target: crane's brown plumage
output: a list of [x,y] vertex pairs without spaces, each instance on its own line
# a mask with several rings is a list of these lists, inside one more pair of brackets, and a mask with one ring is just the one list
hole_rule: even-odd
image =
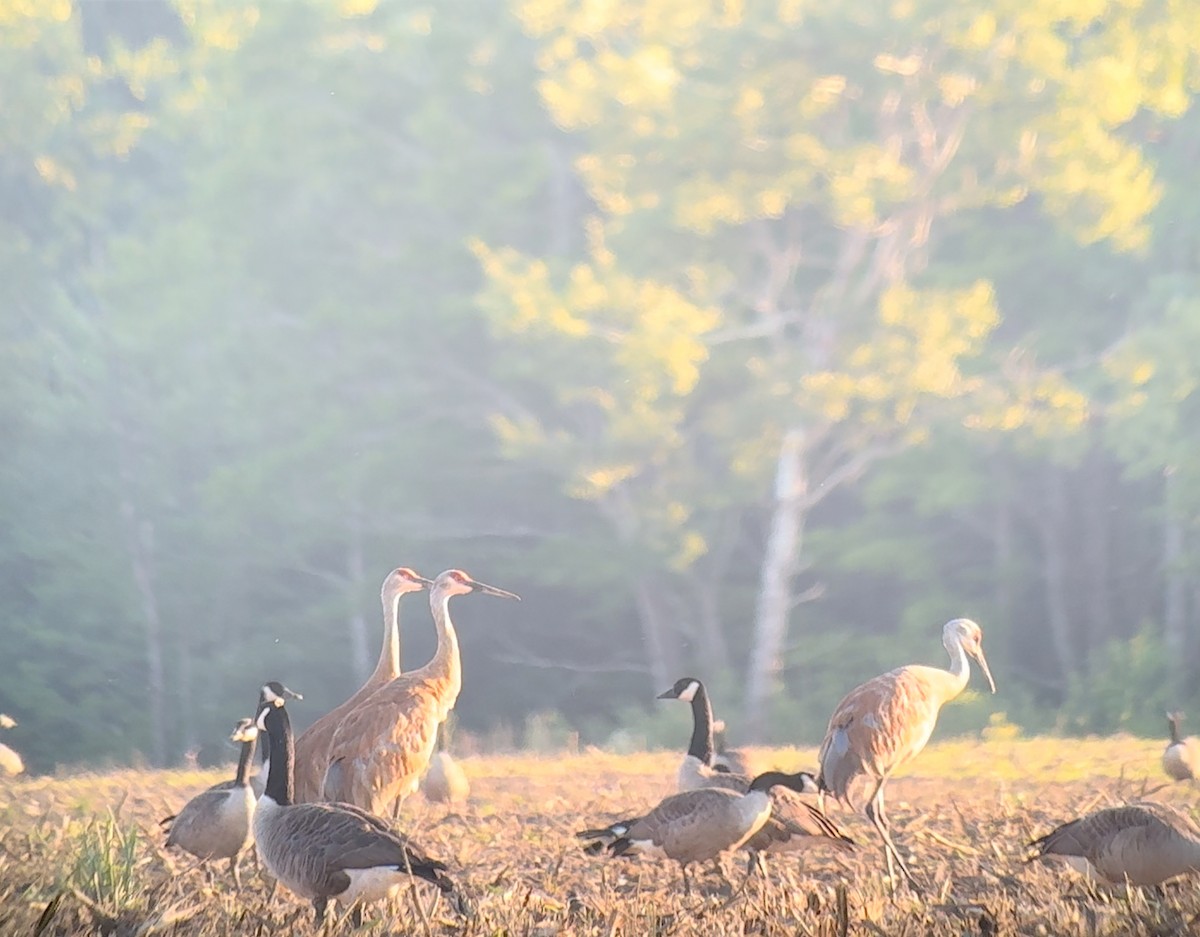
[[1035,851],[1030,860],[1060,857],[1085,874],[1112,884],[1128,883],[1140,886],[1154,886],[1176,876],[1200,870],[1200,828],[1180,811],[1160,803],[1142,802],[1124,806],[1101,809],[1064,824],[1032,842],[1031,846]]
[[432,583],[407,566],[394,569],[385,579],[380,592],[384,618],[384,635],[376,668],[360,688],[347,700],[314,722],[295,741],[295,796],[297,804],[321,801],[324,777],[328,762],[329,745],[343,719],[377,690],[401,674],[399,622],[399,603],[403,595],[426,588]]
[[911,887],[919,891],[917,883],[896,850],[889,833],[884,804],[884,786],[892,773],[922,750],[933,732],[941,706],[964,690],[970,673],[967,655],[976,658],[994,693],[995,687],[981,645],[982,636],[980,626],[967,619],[953,619],[943,627],[943,644],[951,658],[951,670],[917,665],[905,666],[875,677],[848,693],[833,711],[819,754],[819,788],[850,804],[853,784],[864,775],[874,781],[874,787],[864,807],[882,840],[890,878],[894,862],[898,865]]
[[511,593],[476,581],[462,571],[451,569],[437,576],[430,590],[430,604],[438,634],[438,646],[432,661],[418,670],[403,674],[379,689],[343,719],[330,744],[323,788],[324,799],[355,804],[374,813],[391,813],[401,801],[415,791],[433,753],[438,728],[453,708],[461,687],[461,663],[456,633],[449,615],[449,598],[475,591],[510,598],[519,598]]

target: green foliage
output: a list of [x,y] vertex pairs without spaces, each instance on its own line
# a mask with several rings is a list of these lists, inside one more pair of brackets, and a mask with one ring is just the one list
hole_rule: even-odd
[[[532,741],[553,747],[575,725],[593,742],[627,721],[635,735],[676,748],[685,714],[652,706],[646,669],[700,672],[736,738],[780,439],[803,428],[809,479],[796,605],[769,737],[815,742],[835,701],[856,682],[905,662],[941,663],[936,629],[961,613],[982,622],[1001,695],[968,697],[944,713],[942,733],[978,732],[998,707],[1024,728],[1157,731],[1163,696],[1200,655],[1200,480],[1193,466],[1200,433],[1193,350],[1200,341],[1195,9],[1178,5],[877,3],[717,5],[637,0],[582,6],[548,0],[424,7],[409,3],[157,4],[0,3],[0,207],[0,708],[20,721],[11,739],[35,772],[78,761],[131,760],[162,745],[167,761],[222,737],[268,676],[306,692],[300,723],[349,695],[361,677],[347,622],[364,618],[366,658],[375,653],[378,584],[391,566],[465,567],[525,594],[519,610],[461,600],[466,684],[458,710],[468,731],[529,723]],[[404,608],[405,666],[419,666],[432,648],[428,615],[415,597]],[[1158,635],[1169,604],[1183,623],[1183,651],[1166,658]]]
[[1149,628],[1145,626],[1130,639],[1112,641],[1097,650],[1096,659],[1087,675],[1072,682],[1060,714],[1060,727],[1066,731],[1082,734],[1106,734],[1122,731],[1161,736],[1164,724],[1163,713],[1180,708],[1180,701],[1172,697],[1169,678],[1169,660],[1161,639]]
[[139,828],[135,825],[123,826],[110,810],[107,816],[94,816],[85,821],[74,838],[74,858],[64,883],[66,887],[76,888],[107,912],[118,913],[135,906],[140,900],[142,885],[138,874],[139,864]]

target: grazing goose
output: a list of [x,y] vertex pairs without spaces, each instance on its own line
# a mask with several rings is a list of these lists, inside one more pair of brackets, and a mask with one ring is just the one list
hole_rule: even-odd
[[1093,878],[1112,884],[1128,883],[1139,886],[1155,886],[1175,876],[1200,870],[1200,830],[1190,819],[1174,808],[1159,803],[1143,802],[1124,806],[1100,809],[1062,825],[1030,843],[1036,851],[1028,860],[1063,857],[1071,867]]
[[[0,771],[10,776],[18,775],[24,771],[24,765],[20,755],[7,745],[0,743]],[[0,728],[11,729],[17,726],[16,720],[6,714],[0,713]]]
[[748,754],[740,748],[730,748],[726,746],[725,741],[726,726],[724,720],[715,719],[713,723],[713,731],[714,753],[711,764],[714,769],[727,771],[739,774],[748,774],[750,762]]
[[668,796],[644,816],[623,821],[603,829],[582,831],[576,835],[583,839],[612,840],[607,847],[613,855],[640,854],[664,856],[680,863],[687,894],[692,890],[687,867],[694,862],[704,862],[748,844],[771,819],[772,801],[768,793],[773,786],[780,785],[797,790],[804,784],[803,774],[790,775],[779,772],[768,772],[753,779],[745,793],[713,787],[682,792]]
[[513,593],[476,581],[461,570],[452,569],[439,574],[430,590],[430,604],[438,635],[438,645],[434,657],[425,667],[401,675],[374,693],[342,720],[330,744],[323,791],[326,800],[352,803],[374,813],[394,814],[403,800],[415,791],[432,755],[438,728],[453,708],[461,687],[461,664],[457,636],[447,608],[451,597],[476,591],[517,600]]
[[241,851],[253,841],[252,819],[257,801],[250,786],[248,774],[254,751],[258,731],[253,719],[241,719],[230,738],[242,745],[235,779],[214,785],[191,799],[178,814],[160,821],[160,825],[170,824],[166,847],[177,847],[202,860],[228,859],[236,889],[242,887],[237,865]]
[[269,738],[272,754],[265,792],[254,815],[254,834],[259,857],[270,874],[294,893],[312,902],[318,926],[324,918],[330,900],[353,906],[355,923],[361,923],[361,905],[391,897],[414,876],[429,881],[463,907],[452,882],[444,873],[447,866],[427,856],[407,838],[391,830],[383,820],[347,803],[292,803],[294,747],[290,721],[284,705],[285,688],[274,682],[264,685],[256,724]]
[[406,566],[394,570],[385,578],[381,590],[384,624],[383,640],[376,667],[359,690],[343,703],[317,720],[296,739],[296,755],[295,794],[297,803],[321,801],[324,775],[327,766],[329,745],[341,721],[359,705],[366,701],[375,691],[401,675],[399,623],[399,602],[405,594],[427,588],[432,582]]
[[884,807],[884,787],[891,774],[921,751],[933,732],[941,706],[961,693],[969,678],[968,654],[978,662],[994,694],[995,688],[982,648],[981,627],[967,619],[953,619],[943,627],[943,644],[952,660],[950,670],[918,665],[904,666],[869,680],[847,694],[834,710],[819,752],[820,769],[817,781],[822,793],[828,792],[849,805],[851,784],[865,775],[875,783],[864,809],[883,842],[890,884],[894,881],[893,860],[915,892],[920,893],[920,888],[892,842]]
[[1183,714],[1177,711],[1167,713],[1170,737],[1170,741],[1163,754],[1162,759],[1163,768],[1167,775],[1175,780],[1193,780],[1196,775],[1197,760],[1195,743],[1190,739],[1181,739],[1179,732],[1179,724],[1183,718]]

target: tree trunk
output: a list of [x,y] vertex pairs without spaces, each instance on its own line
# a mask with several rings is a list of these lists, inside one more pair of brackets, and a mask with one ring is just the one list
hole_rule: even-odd
[[1101,647],[1113,637],[1113,605],[1111,591],[1112,574],[1110,567],[1110,515],[1105,463],[1098,450],[1093,450],[1091,457],[1083,466],[1083,487],[1084,509],[1082,513],[1084,534],[1082,546],[1088,585],[1085,590],[1086,613],[1093,649]]
[[352,666],[357,685],[362,685],[371,672],[372,664],[370,660],[368,630],[362,611],[362,598],[365,574],[362,515],[359,504],[352,505],[346,561],[348,585],[347,593],[350,598],[349,627]]
[[713,581],[693,581],[700,662],[706,674],[716,674],[730,666],[731,662],[727,643],[722,629],[718,603],[718,587]]
[[660,692],[673,683],[677,676],[673,674],[672,658],[667,649],[666,635],[667,631],[657,602],[653,585],[647,577],[640,577],[635,586],[636,599],[645,646],[648,657],[648,668],[656,692]]
[[162,638],[162,625],[154,583],[153,563],[154,551],[154,529],[151,522],[139,518],[127,490],[121,496],[120,510],[125,525],[133,577],[142,605],[146,646],[148,698],[151,719],[153,764],[160,767],[166,764],[166,706]]
[[1035,524],[1041,543],[1048,619],[1054,652],[1058,660],[1060,675],[1066,679],[1075,672],[1076,655],[1073,650],[1067,592],[1066,558],[1062,538],[1066,518],[1061,473],[1052,465],[1047,471],[1044,509],[1035,513]]
[[1168,469],[1164,475],[1163,509],[1164,513],[1163,534],[1164,616],[1164,645],[1172,666],[1171,677],[1176,686],[1180,686],[1182,677],[1181,668],[1187,656],[1186,623],[1186,582],[1183,567],[1183,558],[1185,547],[1185,533],[1176,504],[1176,492],[1177,484],[1173,470]]
[[783,439],[777,465],[772,522],[761,567],[760,588],[756,606],[753,635],[746,681],[745,710],[747,741],[760,744],[764,736],[767,705],[776,684],[781,667],[781,653],[786,641],[791,608],[791,581],[798,566],[801,549],[807,499],[807,481],[803,431],[793,428]]

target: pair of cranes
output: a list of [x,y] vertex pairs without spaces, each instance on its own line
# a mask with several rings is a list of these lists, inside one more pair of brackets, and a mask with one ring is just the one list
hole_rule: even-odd
[[[446,892],[454,891],[441,863],[431,860],[379,816],[397,813],[400,803],[415,790],[433,755],[438,731],[454,706],[462,684],[460,649],[449,611],[449,598],[475,591],[518,600],[514,593],[477,581],[458,568],[445,571],[432,581],[403,566],[388,574],[381,590],[384,612],[384,639],[377,667],[360,690],[295,739],[283,705],[286,698],[301,698],[276,681],[262,686],[255,719],[241,722],[233,737],[243,745],[237,777],[198,795],[172,821],[168,845],[177,845],[203,859],[229,857],[237,883],[236,861],[239,853],[252,839],[267,870],[294,892],[312,901],[319,921],[332,898],[354,904],[358,915],[362,904],[391,894],[409,874],[427,879]],[[404,595],[427,587],[438,640],[434,656],[423,668],[405,673],[400,672],[399,603]],[[248,769],[257,735],[264,733],[269,742],[264,789],[257,801],[251,794]]]

